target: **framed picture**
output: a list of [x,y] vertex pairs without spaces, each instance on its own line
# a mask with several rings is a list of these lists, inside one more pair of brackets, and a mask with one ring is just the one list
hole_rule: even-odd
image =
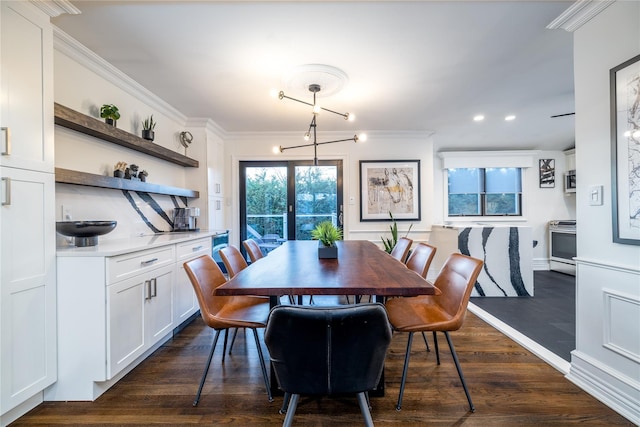
[[539,159],[539,188],[555,188],[555,159]]
[[640,54],[615,67],[610,70],[611,122],[612,200],[613,241],[620,244],[640,245]]
[[420,220],[421,216],[420,207],[420,160],[382,160],[378,161],[360,161],[360,221],[383,221],[390,220],[389,211],[396,220]]

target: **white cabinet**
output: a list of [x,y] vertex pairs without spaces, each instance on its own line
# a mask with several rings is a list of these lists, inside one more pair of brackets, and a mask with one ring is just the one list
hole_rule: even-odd
[[174,244],[161,248],[148,250],[107,258],[107,274],[109,278],[106,294],[106,321],[107,365],[106,380],[111,379],[171,331],[174,325],[172,303],[175,251]]
[[54,176],[50,174],[3,167],[0,171],[2,182],[2,205],[0,209],[0,270],[1,290],[0,331],[1,413],[4,413],[42,390],[56,380],[56,306],[55,283],[55,216],[52,207],[54,203]]
[[48,16],[29,2],[11,2],[1,1],[0,6],[0,198],[0,344],[0,424],[4,425],[42,401],[42,390],[54,382],[57,374],[56,347],[55,218],[55,200],[53,134],[53,56],[52,28]]
[[[58,381],[45,390],[45,400],[95,400],[173,335],[174,329],[196,312],[198,308],[192,288],[181,266],[184,261],[211,251],[211,236],[205,233],[185,237],[180,233],[170,233],[160,236],[140,237],[138,242],[123,238],[122,246],[110,241],[117,249],[114,254],[110,248],[101,253],[101,245],[94,247],[95,252],[86,252],[84,247],[66,254],[62,249],[57,256],[58,342]],[[147,250],[148,244],[155,245]]]
[[202,239],[196,240],[176,245],[177,249],[176,275],[174,286],[174,316],[177,325],[187,319],[199,309],[197,300],[191,283],[184,269],[184,263],[202,255],[208,254],[211,255],[211,245],[212,239],[210,237]]
[[108,286],[107,293],[107,368],[106,379],[110,379],[129,365],[173,329],[172,288],[173,265],[153,270],[145,273]]
[[2,130],[0,137],[0,165],[49,172],[54,172],[53,119],[53,70],[53,46],[52,31],[49,17],[27,2],[3,2],[1,4],[1,39],[0,84],[1,88],[0,111],[0,126]]

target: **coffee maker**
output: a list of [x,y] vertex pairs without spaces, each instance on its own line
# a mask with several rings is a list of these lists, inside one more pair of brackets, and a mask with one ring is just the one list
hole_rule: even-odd
[[197,231],[197,218],[200,214],[200,209],[193,207],[186,207],[184,208],[174,208],[173,217],[173,231]]

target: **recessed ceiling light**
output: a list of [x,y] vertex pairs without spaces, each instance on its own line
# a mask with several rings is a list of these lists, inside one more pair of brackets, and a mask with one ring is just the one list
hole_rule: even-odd
[[483,121],[485,117],[483,116],[485,115],[477,115],[473,117],[473,120],[476,121]]
[[511,121],[515,119],[517,117],[514,115],[507,115],[505,118],[506,121]]

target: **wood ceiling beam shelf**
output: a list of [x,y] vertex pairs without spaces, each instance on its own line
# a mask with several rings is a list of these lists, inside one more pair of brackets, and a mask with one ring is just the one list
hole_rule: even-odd
[[55,180],[59,183],[71,184],[113,189],[136,191],[158,194],[198,198],[200,193],[197,191],[138,181],[99,175],[60,168],[55,168]]
[[62,105],[54,103],[55,124],[125,147],[172,163],[186,167],[199,167],[198,161],[156,144],[130,133],[107,124],[97,119],[78,112]]

